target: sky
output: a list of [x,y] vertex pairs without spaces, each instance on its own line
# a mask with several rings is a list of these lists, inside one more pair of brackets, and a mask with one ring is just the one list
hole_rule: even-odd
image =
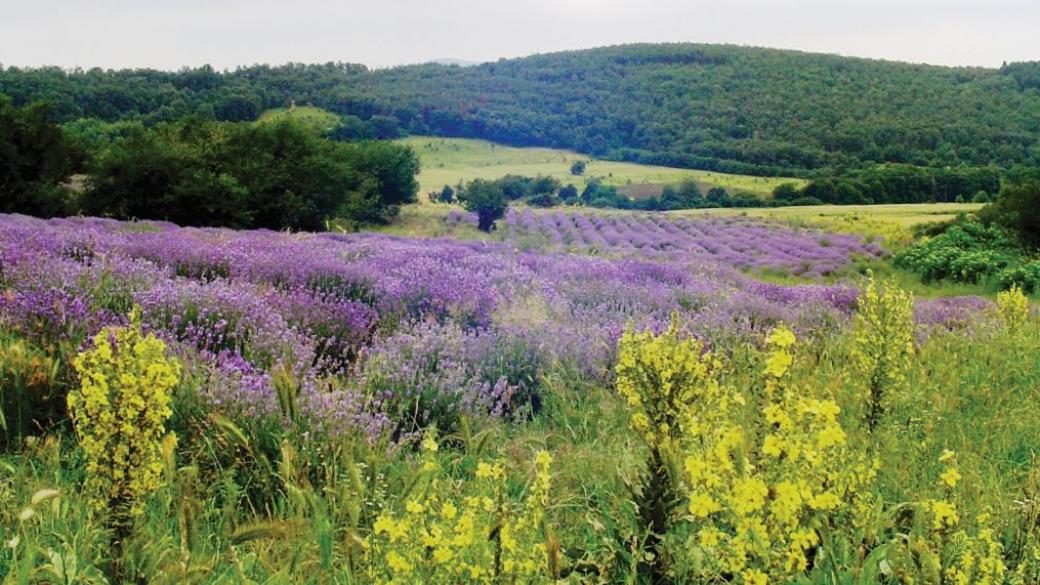
[[261,63],[346,61],[381,67],[447,58],[486,61],[532,54],[635,42],[697,42],[763,46],[933,64],[998,67],[1005,61],[1040,60],[1040,0],[371,0],[251,0],[0,0],[0,62],[3,66],[144,67],[173,70],[207,63],[219,69]]

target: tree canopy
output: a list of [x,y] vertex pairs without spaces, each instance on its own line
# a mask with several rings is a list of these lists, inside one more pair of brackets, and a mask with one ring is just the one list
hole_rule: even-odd
[[570,148],[602,158],[762,175],[809,176],[888,163],[934,167],[1040,165],[1040,130],[1034,114],[1040,110],[1040,64],[1014,63],[999,69],[930,66],[769,49],[697,44],[643,44],[539,55],[463,68],[431,64],[372,70],[353,64],[253,66],[220,73],[207,67],[177,71],[121,70],[6,69],[0,72],[0,90],[20,104],[48,100],[60,122],[79,118],[138,119],[151,123],[197,114],[228,120],[252,119],[260,109],[287,105],[292,100],[351,116],[336,132],[345,137],[393,138],[405,133],[482,138],[502,143]]

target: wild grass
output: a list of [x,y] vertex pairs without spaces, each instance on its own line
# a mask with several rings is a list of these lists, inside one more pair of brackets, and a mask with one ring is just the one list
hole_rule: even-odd
[[[124,548],[122,567],[127,582],[182,582],[363,583],[364,543],[382,509],[403,510],[423,471],[410,444],[395,447],[350,436],[333,438],[310,434],[307,429],[274,427],[261,421],[239,425],[205,411],[190,380],[185,380],[175,394],[173,431],[180,440],[176,450],[164,455],[161,487],[150,497]],[[861,424],[867,406],[848,365],[852,341],[836,331],[798,342],[788,387],[814,390],[837,400],[850,445],[876,452],[880,465],[874,491],[889,510],[941,495],[939,458],[946,449],[956,451],[963,480],[959,512],[965,522],[979,512],[989,513],[1009,563],[1027,553],[1027,540],[1035,531],[1040,474],[1035,455],[1040,451],[1040,353],[1040,323],[1035,316],[1013,334],[995,324],[935,334],[920,342],[908,372],[907,391],[893,396],[880,433],[871,436]],[[505,471],[504,498],[521,498],[530,480],[530,460],[543,448],[552,455],[552,490],[545,512],[544,537],[562,550],[561,582],[640,583],[640,564],[650,552],[635,503],[646,455],[640,435],[628,429],[629,409],[610,387],[591,384],[574,372],[552,366],[539,373],[546,398],[541,412],[530,420],[514,422],[465,418],[456,432],[440,437],[441,448],[432,456],[454,481],[465,481],[482,461],[500,461]],[[0,454],[0,578],[4,583],[105,582],[112,569],[107,528],[99,515],[90,511],[81,487],[85,477],[84,460],[69,429],[59,426],[25,439],[20,447]],[[761,383],[761,348],[740,344],[716,348],[725,359],[720,382],[751,394]],[[844,577],[810,570],[807,583],[887,582],[849,579],[866,571],[862,554],[847,553]],[[839,532],[846,545],[879,547],[895,536],[892,516],[865,519],[875,540],[856,545],[855,534]]]

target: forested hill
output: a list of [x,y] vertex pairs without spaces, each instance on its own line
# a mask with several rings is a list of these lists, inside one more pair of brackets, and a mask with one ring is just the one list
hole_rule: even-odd
[[823,168],[865,167],[877,162],[905,162],[924,166],[1040,164],[1040,63],[1017,63],[999,69],[939,67],[767,49],[691,44],[656,44],[623,46],[531,56],[463,68],[431,64],[376,70],[347,64],[259,66],[221,73],[205,68],[178,72],[22,70],[10,68],[0,72],[0,92],[9,94],[17,104],[45,98],[64,121],[78,117],[168,119],[199,112],[223,119],[252,119],[267,107],[309,103],[364,120],[367,131],[382,137],[405,133],[484,138],[508,144],[564,147],[603,157],[676,166],[762,174],[806,175]]

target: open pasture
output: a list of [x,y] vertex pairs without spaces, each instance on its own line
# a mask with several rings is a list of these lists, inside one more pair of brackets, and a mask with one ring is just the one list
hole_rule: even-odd
[[[544,175],[558,179],[564,185],[572,183],[581,191],[590,179],[598,178],[605,184],[634,190],[645,196],[647,187],[655,194],[665,185],[679,183],[689,178],[701,184],[704,191],[713,186],[720,186],[731,192],[744,191],[765,195],[770,194],[775,186],[784,183],[804,184],[798,179],[748,176],[592,159],[568,150],[535,147],[523,148],[499,145],[484,140],[412,136],[397,141],[415,149],[419,156],[422,168],[418,178],[420,185],[420,201],[429,192],[475,179],[496,179],[508,174],[528,176]],[[571,175],[570,166],[576,160],[589,161],[584,175]],[[640,190],[639,185],[650,185]]]

